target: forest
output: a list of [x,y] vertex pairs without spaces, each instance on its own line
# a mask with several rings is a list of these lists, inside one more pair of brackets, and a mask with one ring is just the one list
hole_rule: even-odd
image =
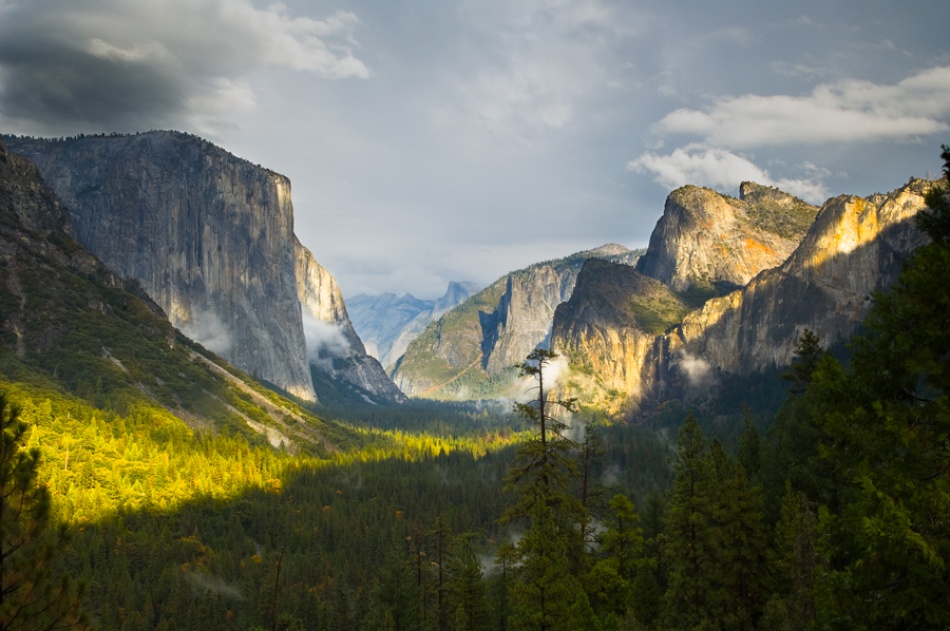
[[[709,410],[673,408],[641,424],[596,422],[572,414],[579,402],[552,398],[544,378],[551,352],[534,351],[521,368],[535,385],[530,398],[508,415],[497,410],[410,402],[404,409],[334,417],[340,448],[292,453],[226,424],[211,431],[194,430],[160,407],[111,399],[107,382],[68,390],[36,374],[0,381],[0,630],[33,629],[437,630],[832,629],[947,629],[950,616],[950,284],[950,191],[936,188],[917,222],[931,240],[908,257],[897,285],[876,297],[869,319],[843,359],[827,351],[811,332],[801,335],[794,363],[783,374],[783,400],[773,407],[749,404],[759,394],[737,388],[728,402],[742,427],[722,427]],[[943,147],[944,175],[950,175],[950,149]]]

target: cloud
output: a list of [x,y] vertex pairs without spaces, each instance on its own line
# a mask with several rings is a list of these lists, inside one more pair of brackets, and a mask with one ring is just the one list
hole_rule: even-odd
[[686,377],[691,387],[701,387],[710,385],[715,378],[712,367],[707,360],[683,350],[679,354],[679,361],[676,363],[679,369]]
[[598,0],[499,0],[469,8],[468,12],[478,17],[477,36],[484,51],[479,55],[479,65],[469,74],[454,74],[448,79],[455,97],[434,112],[437,124],[460,124],[493,136],[528,141],[534,133],[565,129],[578,119],[590,101],[625,84],[625,75],[630,69],[629,62],[621,52],[621,44],[636,33],[639,22],[626,15],[627,9]]
[[950,66],[930,68],[890,86],[865,81],[849,80],[818,85],[808,96],[775,95],[771,96],[749,95],[723,98],[706,110],[682,108],[669,113],[656,124],[655,130],[664,136],[675,134],[698,136],[709,146],[737,149],[782,145],[804,145],[898,140],[930,135],[950,130],[946,117],[950,114]]
[[220,596],[233,600],[245,600],[240,589],[228,583],[221,578],[213,575],[201,572],[189,572],[185,571],[185,576],[192,589],[193,593],[197,596],[211,595]]
[[350,345],[341,327],[336,324],[318,319],[305,311],[303,315],[303,325],[308,357],[311,361],[324,361],[328,358],[344,356],[350,349]]
[[764,185],[773,186],[807,201],[818,204],[829,198],[829,191],[820,179],[828,173],[809,163],[803,163],[799,168],[807,172],[810,177],[800,178],[774,178],[765,170],[759,167],[745,156],[723,149],[710,148],[699,145],[690,145],[676,150],[666,155],[647,152],[626,164],[627,171],[652,174],[656,181],[667,188],[676,188],[689,184],[725,190],[736,189],[742,181],[753,181]]
[[218,355],[225,355],[232,348],[232,337],[230,332],[215,313],[210,311],[197,311],[192,313],[189,322],[180,326],[181,332],[189,338],[205,347]]
[[341,10],[323,19],[290,16],[285,6],[277,4],[258,10],[247,0],[73,0],[67,4],[44,2],[18,3],[4,7],[0,31],[0,109],[6,119],[30,122],[41,132],[63,130],[137,130],[192,123],[232,111],[254,109],[256,102],[248,77],[263,67],[275,67],[310,73],[322,78],[369,77],[369,68],[353,54],[358,45],[352,36],[360,20],[352,13]]

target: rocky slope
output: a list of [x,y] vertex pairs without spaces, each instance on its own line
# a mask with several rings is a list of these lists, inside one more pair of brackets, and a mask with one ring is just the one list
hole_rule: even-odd
[[[826,346],[851,335],[867,312],[873,292],[889,285],[899,273],[900,261],[923,240],[910,219],[923,207],[923,195],[931,183],[915,180],[896,192],[865,199],[843,196],[826,201],[798,247],[776,268],[762,270],[741,289],[711,300],[681,319],[664,334],[654,336],[632,305],[644,302],[645,288],[627,275],[605,273],[596,266],[582,271],[572,300],[556,313],[552,347],[572,359],[571,377],[566,387],[575,395],[608,408],[612,413],[629,412],[645,402],[707,395],[723,375],[746,375],[790,363],[799,336],[806,327],[816,332]],[[671,275],[670,282],[682,288]]]
[[512,396],[511,388],[516,384],[516,368],[533,349],[548,342],[555,308],[571,295],[580,269],[588,258],[602,258],[632,264],[640,254],[618,245],[609,245],[598,249],[579,253],[566,258],[542,263],[508,274],[444,315],[411,343],[392,374],[396,385],[409,396],[452,400],[479,399]]
[[762,270],[778,266],[791,254],[814,219],[817,208],[780,191],[749,182],[741,184],[739,200],[708,189],[688,186],[676,190],[668,196],[663,214],[652,234],[646,254],[639,260],[637,269],[643,274],[658,279],[675,291],[691,290],[700,297],[743,286]]
[[407,293],[400,295],[389,293],[374,295],[359,294],[348,299],[348,308],[351,321],[370,354],[378,359],[383,366],[392,367],[405,352],[410,342],[421,334],[428,325],[478,291],[478,286],[473,283],[451,282],[443,296],[436,300],[421,300]]
[[[315,260],[311,252],[295,239],[295,273],[297,280],[298,297],[302,308],[304,332],[307,344],[307,354],[310,364],[336,382],[341,387],[354,389],[357,397],[371,403],[390,403],[403,401],[405,397],[395,386],[376,359],[368,355],[348,316],[342,294],[333,276]],[[321,399],[327,398],[328,393],[322,393]]]
[[[196,137],[175,132],[152,132],[132,136],[84,137],[62,140],[7,138],[11,147],[34,160],[48,182],[70,210],[77,239],[121,276],[136,279],[152,299],[164,309],[173,325],[238,367],[307,401],[316,399],[307,353],[297,275],[297,250],[289,181],[283,176],[250,163]],[[314,309],[314,300],[339,299],[329,292],[312,293],[308,307]],[[346,311],[331,304],[316,309],[330,313],[336,308],[344,319]]]

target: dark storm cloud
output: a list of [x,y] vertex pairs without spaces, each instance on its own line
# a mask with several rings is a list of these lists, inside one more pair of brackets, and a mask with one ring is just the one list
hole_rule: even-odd
[[80,49],[72,42],[66,44],[41,37],[22,38],[14,43],[4,36],[0,49],[0,62],[6,70],[0,90],[0,110],[8,117],[33,120],[53,127],[111,129],[119,130],[136,129],[147,123],[158,126],[184,112],[188,90],[187,78],[151,59],[131,60],[101,58]]
[[359,20],[344,10],[322,19],[291,16],[281,4],[258,10],[247,0],[137,0],[133,3],[116,0],[73,0],[67,4],[39,0],[15,2],[0,0],[0,113],[4,120],[26,121],[41,129],[106,129],[122,131],[165,126],[200,128],[202,121],[229,112],[250,110],[255,106],[255,96],[245,77],[263,67],[287,67],[326,78],[367,77],[369,69],[353,56],[351,32]]

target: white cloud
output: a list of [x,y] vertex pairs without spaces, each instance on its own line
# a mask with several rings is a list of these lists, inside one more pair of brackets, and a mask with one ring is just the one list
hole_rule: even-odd
[[828,173],[809,163],[802,164],[801,169],[807,172],[810,177],[802,178],[773,178],[768,171],[759,167],[749,158],[727,150],[704,147],[700,145],[691,145],[675,150],[666,155],[647,152],[638,158],[627,163],[627,170],[642,173],[650,173],[659,184],[672,189],[690,184],[728,191],[737,188],[742,181],[753,181],[764,185],[773,186],[812,203],[822,203],[830,194],[821,179]]
[[819,85],[807,96],[776,95],[772,96],[746,95],[721,99],[707,110],[677,109],[658,122],[655,129],[662,135],[681,134],[699,136],[710,146],[738,149],[778,145],[815,144],[907,139],[950,130],[946,117],[950,114],[950,65],[925,70],[893,85],[851,80]]
[[328,78],[360,77],[365,78],[371,75],[367,66],[352,54],[355,43],[352,34],[360,20],[353,12],[339,11],[327,18],[291,17],[283,4],[273,4],[263,10],[257,9],[246,0],[222,0],[217,4],[221,23],[236,34],[243,34],[251,48],[256,48],[262,59],[270,64],[309,71]]
[[329,357],[341,357],[349,350],[350,346],[340,326],[336,324],[317,319],[305,311],[303,315],[303,325],[308,357],[314,362]]
[[488,38],[480,44],[486,49],[476,70],[470,74],[454,75],[449,81],[455,96],[452,104],[440,108],[434,116],[438,123],[462,124],[474,130],[525,141],[535,132],[563,129],[577,120],[588,100],[625,85],[624,76],[629,70],[629,62],[619,52],[619,44],[634,34],[638,22],[619,12],[627,10],[599,0],[505,0],[469,8],[467,12],[479,20],[479,34]]
[[215,312],[209,311],[197,311],[190,314],[190,321],[186,324],[180,325],[181,332],[189,338],[215,353],[224,356],[232,347],[232,337],[230,332]]
[[691,387],[700,387],[709,385],[715,379],[712,368],[708,361],[698,356],[693,355],[683,349],[679,355],[679,360],[677,364],[679,370],[684,373]]

